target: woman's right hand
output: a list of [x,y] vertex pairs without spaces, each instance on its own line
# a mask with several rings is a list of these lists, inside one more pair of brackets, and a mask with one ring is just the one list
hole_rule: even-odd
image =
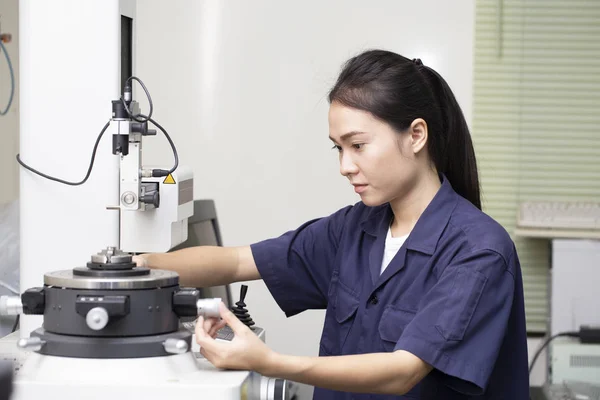
[[148,254],[140,254],[132,257],[132,261],[136,264],[137,267],[140,267],[149,268],[148,261],[147,256],[148,258]]
[[155,270],[168,270],[178,274],[180,284],[189,287],[211,287],[238,281],[257,280],[260,276],[254,260],[250,246],[241,247],[195,246],[171,252],[150,252],[133,256],[131,261],[141,268],[149,268]]

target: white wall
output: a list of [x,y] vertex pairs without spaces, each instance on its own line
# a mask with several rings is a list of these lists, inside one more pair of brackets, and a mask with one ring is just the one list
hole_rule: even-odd
[[[15,77],[17,84],[12,104],[8,114],[0,117],[0,171],[2,171],[0,181],[0,205],[17,199],[19,192],[19,172],[18,165],[15,159],[19,146],[19,88],[18,84],[19,70],[18,0],[0,0],[0,33],[12,33],[12,41],[5,44],[12,63]],[[0,110],[4,111],[8,102],[10,93],[10,79],[8,66],[4,54],[0,52]]]
[[[137,75],[146,83],[153,97],[156,120],[170,132],[179,150],[181,162],[193,167],[195,174],[195,198],[215,198],[226,245],[243,245],[280,234],[297,226],[308,219],[328,214],[347,204],[358,201],[347,181],[339,175],[337,157],[328,138],[326,95],[346,59],[369,47],[383,47],[411,57],[420,57],[424,63],[438,69],[454,90],[470,122],[472,113],[474,1],[449,2],[438,0],[417,2],[406,0],[379,1],[377,6],[363,1],[327,1],[280,2],[276,0],[254,1],[178,1],[144,0],[137,3]],[[323,319],[322,311],[312,311],[286,320],[261,281],[250,284],[247,302],[256,322],[267,329],[267,342],[277,351],[301,355],[316,355]],[[170,166],[172,156],[163,139],[147,140],[145,154]]]

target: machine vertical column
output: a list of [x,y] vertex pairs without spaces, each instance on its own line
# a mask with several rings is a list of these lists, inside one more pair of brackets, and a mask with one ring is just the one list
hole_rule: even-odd
[[[23,162],[42,172],[68,181],[77,182],[85,176],[95,141],[102,128],[111,118],[111,101],[120,97],[120,5],[118,0],[100,0],[88,1],[70,0],[36,1],[20,0],[20,155]],[[106,210],[106,206],[118,204],[118,158],[111,153],[111,135],[107,130],[98,148],[94,169],[88,181],[81,186],[70,186],[48,180],[21,168],[20,173],[21,247],[21,288],[43,286],[43,273],[77,267],[92,254],[107,246],[119,246],[119,212]],[[21,323],[21,337],[25,337],[42,323],[42,317],[24,316]]]

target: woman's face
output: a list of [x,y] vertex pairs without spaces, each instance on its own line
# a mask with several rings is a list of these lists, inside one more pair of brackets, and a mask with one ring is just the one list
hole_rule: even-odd
[[368,112],[348,107],[333,101],[329,111],[329,132],[335,148],[339,151],[340,173],[349,180],[365,205],[376,206],[404,197],[416,183],[423,163],[421,152],[425,144],[427,136],[427,129],[423,120],[415,120],[407,132],[399,134],[388,124],[378,119]]

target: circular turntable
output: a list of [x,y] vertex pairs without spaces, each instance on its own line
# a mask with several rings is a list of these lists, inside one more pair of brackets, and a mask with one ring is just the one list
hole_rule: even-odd
[[196,288],[180,288],[178,275],[174,272],[137,267],[132,260],[132,256],[113,247],[109,247],[92,257],[85,267],[50,272],[44,275],[44,286],[28,289],[21,297],[24,313],[44,315],[43,327],[32,332],[30,338],[21,340],[20,346],[47,355],[88,358],[127,358],[150,357],[185,353],[190,348],[192,333],[181,325],[180,319],[184,317],[197,317],[199,292]]

